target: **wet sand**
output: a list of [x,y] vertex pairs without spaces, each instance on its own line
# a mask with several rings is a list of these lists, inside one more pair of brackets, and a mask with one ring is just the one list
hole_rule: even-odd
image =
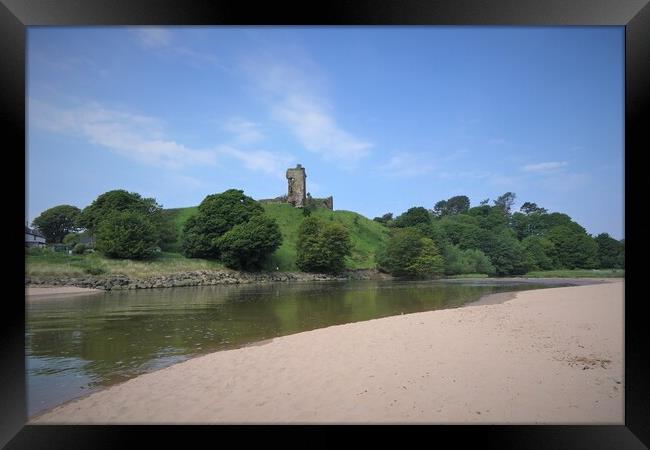
[[606,283],[503,294],[488,297],[467,307],[402,315],[331,327],[278,338],[256,345],[205,355],[150,373],[60,406],[29,421],[36,424],[253,423],[412,423],[453,424],[470,423],[501,424],[624,424],[623,333],[623,279],[609,279]]
[[26,299],[29,300],[42,300],[60,298],[67,298],[74,295],[82,294],[86,295],[94,293],[101,293],[105,292],[104,290],[69,286],[58,286],[54,287],[26,287],[25,291]]

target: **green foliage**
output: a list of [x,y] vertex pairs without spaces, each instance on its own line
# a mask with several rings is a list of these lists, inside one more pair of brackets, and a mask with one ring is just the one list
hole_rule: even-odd
[[529,236],[522,240],[522,245],[524,252],[524,264],[527,271],[552,270],[554,266],[553,261],[550,256],[554,254],[554,245],[550,240],[537,236]]
[[219,248],[221,259],[228,268],[248,270],[260,268],[265,259],[281,245],[282,237],[278,225],[274,220],[263,215],[252,216],[249,221],[236,225],[220,237],[216,239],[215,246]]
[[494,275],[497,271],[487,256],[481,251],[477,249],[471,249],[463,250],[457,246],[453,245],[444,245],[443,252],[445,263],[445,274],[449,275],[466,274],[475,274],[480,273],[490,275]]
[[434,214],[438,217],[441,217],[449,215],[463,214],[468,212],[470,205],[470,199],[466,196],[462,195],[452,197],[447,200],[442,200],[436,203],[433,210]]
[[156,253],[158,240],[156,236],[156,229],[147,215],[137,211],[115,212],[101,220],[96,231],[96,248],[107,256],[113,258],[144,259],[151,258]]
[[84,270],[85,273],[93,275],[99,275],[105,273],[106,271],[104,268],[98,265],[88,265]]
[[[318,208],[310,215],[322,220],[339,223],[348,230],[352,247],[350,256],[345,259],[346,267],[351,269],[372,268],[376,266],[375,254],[377,249],[385,243],[388,239],[389,230],[383,225],[354,212],[341,210],[333,211],[323,208]],[[298,229],[304,218],[300,209],[287,204],[267,203],[263,205],[266,214],[277,222],[283,237],[283,241],[281,245],[271,256],[263,266],[268,270],[281,270],[294,271],[299,270],[296,264],[296,247],[298,236]]]
[[414,207],[409,209],[405,212],[396,218],[394,222],[394,226],[402,228],[411,227],[415,226],[419,224],[423,224],[427,225],[431,223],[431,216],[426,208],[422,207]]
[[81,226],[85,228],[94,234],[101,222],[109,216],[116,212],[129,211],[135,211],[140,213],[149,217],[151,222],[157,225],[160,219],[162,208],[153,198],[143,198],[140,194],[119,189],[106,192],[102,194],[87,207],[82,211],[79,222]]
[[444,271],[444,260],[435,244],[430,238],[424,237],[420,231],[414,228],[396,229],[385,247],[378,255],[378,266],[383,270],[399,277],[425,277],[442,275]]
[[[466,214],[442,217],[439,222],[439,226],[449,243],[453,245],[457,245],[462,249],[479,248],[483,239],[484,232],[479,225],[479,221],[476,217]],[[441,240],[436,241],[441,243]]]
[[624,268],[624,244],[620,241],[615,240],[614,238],[610,237],[608,233],[601,233],[594,238],[598,247],[598,259],[600,268]]
[[245,195],[242,190],[230,189],[220,194],[208,195],[199,205],[197,214],[189,218],[183,228],[181,248],[186,257],[198,257],[219,258],[219,249],[216,245],[216,240],[235,226],[248,221],[254,216],[263,214],[264,210],[260,204],[250,197]]
[[521,274],[525,272],[525,268],[524,251],[519,241],[514,237],[513,232],[509,229],[505,228],[497,232],[485,233],[484,238],[480,245],[480,249],[488,256],[495,269],[496,275],[501,276],[516,274]]
[[586,269],[595,268],[598,264],[598,246],[595,240],[590,237],[582,227],[574,222],[564,225],[560,225],[553,228],[544,236],[553,243],[553,249],[550,256],[554,261],[554,268],[569,269],[575,269],[579,268]]
[[309,272],[339,273],[345,269],[345,257],[351,255],[352,245],[348,230],[339,223],[335,222],[325,222],[315,217],[306,217],[298,229],[298,237],[296,247],[296,264],[302,271]]
[[469,216],[474,217],[477,221],[478,226],[482,229],[492,231],[504,228],[508,226],[508,216],[503,209],[497,206],[491,207],[487,205],[483,205],[472,208],[468,211]]
[[539,207],[536,203],[526,202],[520,207],[520,211],[527,215],[532,214],[546,214],[547,210],[544,208]]
[[80,238],[80,234],[76,233],[70,233],[66,234],[62,241],[62,243],[69,246],[73,246],[79,243]]
[[594,269],[589,270],[581,269],[575,269],[571,270],[561,270],[539,271],[534,271],[526,273],[525,276],[531,278],[616,278],[625,276],[624,270],[620,269],[604,269],[600,270]]
[[514,203],[517,194],[511,192],[507,192],[500,196],[494,201],[494,205],[503,212],[507,215],[509,215],[511,211],[512,206]]
[[75,254],[83,254],[86,250],[86,245],[82,243],[77,243],[72,250],[72,253]]
[[37,227],[46,239],[47,243],[61,243],[64,237],[68,234],[75,231],[79,228],[79,219],[81,212],[79,208],[69,205],[58,205],[43,212],[33,220],[33,226]]

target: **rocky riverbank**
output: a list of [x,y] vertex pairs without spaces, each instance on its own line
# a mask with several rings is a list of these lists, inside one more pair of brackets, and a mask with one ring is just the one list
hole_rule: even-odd
[[346,271],[339,275],[317,274],[297,272],[251,272],[225,271],[213,271],[205,270],[164,274],[142,278],[135,278],[122,275],[94,276],[90,275],[79,277],[36,277],[26,278],[25,286],[73,286],[77,287],[110,290],[144,289],[189,286],[202,286],[226,284],[237,284],[267,282],[293,282],[357,280],[372,279],[391,279],[390,275],[380,273],[376,270],[368,269]]

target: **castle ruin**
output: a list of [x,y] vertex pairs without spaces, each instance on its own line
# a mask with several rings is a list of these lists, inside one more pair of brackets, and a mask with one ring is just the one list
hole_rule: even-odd
[[310,207],[322,207],[333,211],[333,197],[321,198],[314,198],[307,192],[306,185],[306,176],[305,169],[300,163],[294,168],[288,168],[286,172],[286,176],[288,183],[288,188],[287,195],[282,196],[272,199],[260,199],[259,202],[280,203],[288,203],[297,208]]
[[295,207],[304,207],[306,204],[306,176],[305,169],[299,164],[294,168],[289,168],[286,172],[286,177],[288,181],[288,203],[292,204]]

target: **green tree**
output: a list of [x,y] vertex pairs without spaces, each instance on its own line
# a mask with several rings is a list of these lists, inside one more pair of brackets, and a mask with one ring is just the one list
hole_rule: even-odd
[[481,250],[477,249],[469,249],[465,251],[466,257],[469,262],[469,266],[471,271],[466,273],[477,273],[491,275],[489,276],[496,274],[496,269],[488,257]]
[[425,237],[416,229],[412,228],[396,229],[384,249],[377,256],[378,264],[381,269],[399,277],[422,277],[443,275],[444,271],[444,260],[435,244],[431,239]]
[[487,205],[482,205],[477,207],[471,208],[468,212],[469,216],[476,218],[478,226],[482,229],[487,230],[494,231],[508,226],[509,217],[500,206],[495,206],[491,207]]
[[481,250],[475,249],[469,249],[465,250],[453,245],[443,246],[443,252],[445,264],[445,274],[450,275],[477,273],[481,273],[491,275],[495,274],[496,270],[488,258]]
[[67,245],[73,247],[80,241],[80,234],[78,233],[69,233],[67,234],[66,234],[62,241],[62,243]]
[[282,244],[282,236],[276,221],[264,215],[256,215],[246,222],[236,225],[220,237],[216,238],[215,246],[219,248],[221,259],[228,268],[248,270],[260,268],[266,257],[275,251]]
[[156,228],[147,215],[141,212],[128,210],[114,212],[100,221],[96,233],[96,248],[105,255],[112,258],[139,259],[148,259],[156,254],[158,241]]
[[598,266],[601,268],[623,268],[624,250],[624,246],[621,242],[613,238],[607,233],[601,233],[594,238],[595,241],[598,247]]
[[219,249],[215,240],[237,225],[248,221],[254,216],[264,214],[263,207],[253,199],[245,195],[242,190],[231,189],[219,194],[214,194],[206,196],[199,206],[197,214],[189,218],[184,226],[181,241],[181,248],[184,255],[188,257],[198,257],[219,258]]
[[511,214],[510,213],[516,197],[516,194],[511,192],[507,192],[499,197],[494,202],[494,206],[500,209],[507,215]]
[[466,196],[463,195],[459,196],[455,196],[448,199],[440,201],[436,203],[433,210],[435,215],[438,217],[449,215],[464,214],[469,210],[470,204],[470,199]]
[[87,207],[82,212],[79,221],[80,225],[88,230],[91,235],[95,234],[101,222],[115,212],[132,211],[140,213],[146,216],[148,220],[154,227],[154,231],[153,235],[156,239],[157,245],[162,246],[175,242],[177,238],[175,227],[169,213],[164,212],[161,205],[158,204],[154,198],[144,198],[138,193],[120,189],[106,192],[100,195]]
[[120,189],[106,192],[100,195],[87,207],[83,209],[79,222],[79,224],[94,234],[98,227],[101,221],[116,212],[127,211],[135,211],[150,217],[151,222],[158,222],[153,217],[161,215],[162,207],[156,203],[155,199],[151,198],[143,198],[140,194]]
[[[463,214],[452,216],[446,216],[439,220],[440,226],[449,242],[454,245],[458,245],[461,249],[478,248],[482,242],[484,233],[479,224],[479,219],[467,214]],[[442,242],[438,240],[437,242]]]
[[304,219],[299,228],[296,249],[296,264],[302,271],[309,272],[340,273],[345,267],[345,257],[351,255],[352,246],[348,230],[338,222],[325,222],[315,217],[311,216]]
[[537,236],[528,236],[521,241],[524,254],[524,263],[527,271],[544,270],[551,270],[556,268],[551,257],[554,253],[554,244],[547,239]]
[[519,241],[514,237],[514,233],[506,227],[498,231],[485,233],[480,248],[489,258],[495,269],[496,275],[501,276],[520,274],[525,273],[524,254],[523,249]]
[[83,254],[86,250],[86,245],[82,243],[77,243],[72,250],[72,253],[75,254]]
[[551,256],[560,268],[567,269],[574,269],[578,268],[587,269],[595,268],[598,264],[598,246],[595,240],[588,235],[583,227],[572,221],[571,223],[554,227],[544,236],[553,243],[553,251]]
[[520,211],[527,215],[532,214],[546,214],[547,210],[544,208],[539,207],[536,203],[526,202],[520,207]]
[[39,229],[48,243],[61,243],[62,239],[69,233],[79,230],[79,218],[81,211],[79,208],[69,205],[59,205],[46,210],[33,220],[32,224]]
[[394,222],[394,226],[402,228],[415,226],[418,224],[423,224],[427,225],[431,223],[431,216],[426,208],[422,207],[412,207],[402,214],[396,218]]
[[385,214],[380,217],[377,217],[373,218],[373,221],[381,223],[388,226],[388,225],[392,224],[393,220],[393,214],[389,212]]

